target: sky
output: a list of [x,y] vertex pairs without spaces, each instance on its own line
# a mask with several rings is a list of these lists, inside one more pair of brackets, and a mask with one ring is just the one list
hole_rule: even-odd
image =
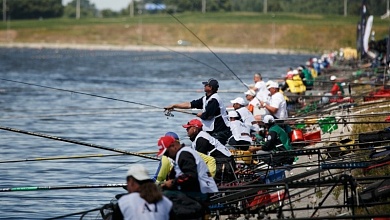
[[[100,10],[103,9],[110,9],[114,11],[119,11],[122,9],[127,7],[131,1],[132,0],[90,0],[88,1],[92,4],[95,4],[96,8]],[[62,4],[65,5],[72,1],[73,0],[62,0]]]

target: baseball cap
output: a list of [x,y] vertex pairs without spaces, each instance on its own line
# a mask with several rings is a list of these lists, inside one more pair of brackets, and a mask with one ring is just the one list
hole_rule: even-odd
[[237,103],[241,105],[245,105],[245,102],[243,98],[239,97],[235,98],[237,99],[231,100],[230,101],[232,104]]
[[330,77],[331,82],[332,81],[334,81],[337,77],[333,75]]
[[176,141],[174,137],[170,136],[166,136],[168,135],[164,136],[159,139],[157,144],[159,148],[159,150],[157,154],[158,157],[162,156],[166,151],[166,149]]
[[193,119],[191,120],[186,124],[181,126],[183,126],[183,128],[195,127],[202,128],[203,125],[201,121],[197,119]]
[[251,89],[250,89],[243,94],[248,95],[255,96],[256,95],[255,91]]
[[179,140],[179,136],[174,132],[168,132],[164,135],[166,136],[170,136],[174,138],[175,140]]
[[229,118],[235,118],[239,117],[237,111],[229,111],[228,114]]
[[203,85],[208,85],[214,88],[220,87],[219,86],[219,84],[217,80],[212,78],[211,78],[206,82],[202,82]]
[[127,177],[133,176],[132,177],[139,181],[149,180],[151,179],[148,172],[144,166],[140,164],[134,164],[130,166],[127,172]]
[[279,87],[278,83],[271,81],[272,82],[268,82],[267,85],[267,89],[274,88],[279,88]]
[[267,124],[275,122],[275,121],[274,117],[270,115],[266,115],[263,119],[263,123]]

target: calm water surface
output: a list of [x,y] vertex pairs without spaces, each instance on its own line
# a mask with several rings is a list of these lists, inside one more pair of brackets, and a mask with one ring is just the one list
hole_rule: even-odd
[[[164,115],[162,107],[174,103],[188,101],[203,96],[203,88],[201,82],[213,77],[220,81],[220,95],[228,106],[230,100],[243,95],[247,88],[211,53],[187,53],[192,59],[173,52],[154,52],[75,50],[33,49],[0,49],[0,78],[85,93],[117,99],[113,100],[0,80],[0,126],[41,133],[53,136],[134,152],[157,151],[156,143],[158,138],[168,131],[175,131],[183,138],[187,135],[181,125],[192,119],[191,115],[175,112],[173,117],[168,118]],[[114,152],[8,131],[0,130],[0,188],[31,186],[49,186],[124,183],[127,167],[132,163],[143,163],[153,174],[157,165],[157,161],[131,156],[123,156],[13,163],[5,161],[48,157],[96,154],[110,154]],[[44,219],[92,209],[108,203],[116,194],[126,192],[121,188],[84,189],[0,192],[0,219]],[[296,67],[308,59],[310,55],[287,55],[241,54],[217,54],[244,83],[253,83],[253,73],[261,72],[265,80],[283,75],[288,67]],[[67,219],[79,219],[79,215]],[[188,139],[184,139],[184,143],[189,143]]]

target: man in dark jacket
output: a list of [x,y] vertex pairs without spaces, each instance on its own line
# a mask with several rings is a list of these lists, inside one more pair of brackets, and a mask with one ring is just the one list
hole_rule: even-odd
[[207,82],[203,82],[204,88],[205,96],[198,99],[190,102],[186,102],[175,104],[165,107],[165,110],[170,111],[174,110],[175,108],[184,109],[188,109],[192,108],[199,109],[203,110],[196,115],[202,120],[203,126],[203,130],[207,132],[212,136],[219,140],[222,144],[226,144],[227,140],[231,135],[227,113],[225,106],[222,100],[217,92],[219,87],[219,84],[217,80],[211,78]]

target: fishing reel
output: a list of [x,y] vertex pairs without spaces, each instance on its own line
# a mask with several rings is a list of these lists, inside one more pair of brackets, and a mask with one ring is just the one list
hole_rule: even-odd
[[167,116],[167,120],[169,117],[174,117],[173,113],[172,115],[172,110],[167,110],[167,108],[164,112],[165,116]]

